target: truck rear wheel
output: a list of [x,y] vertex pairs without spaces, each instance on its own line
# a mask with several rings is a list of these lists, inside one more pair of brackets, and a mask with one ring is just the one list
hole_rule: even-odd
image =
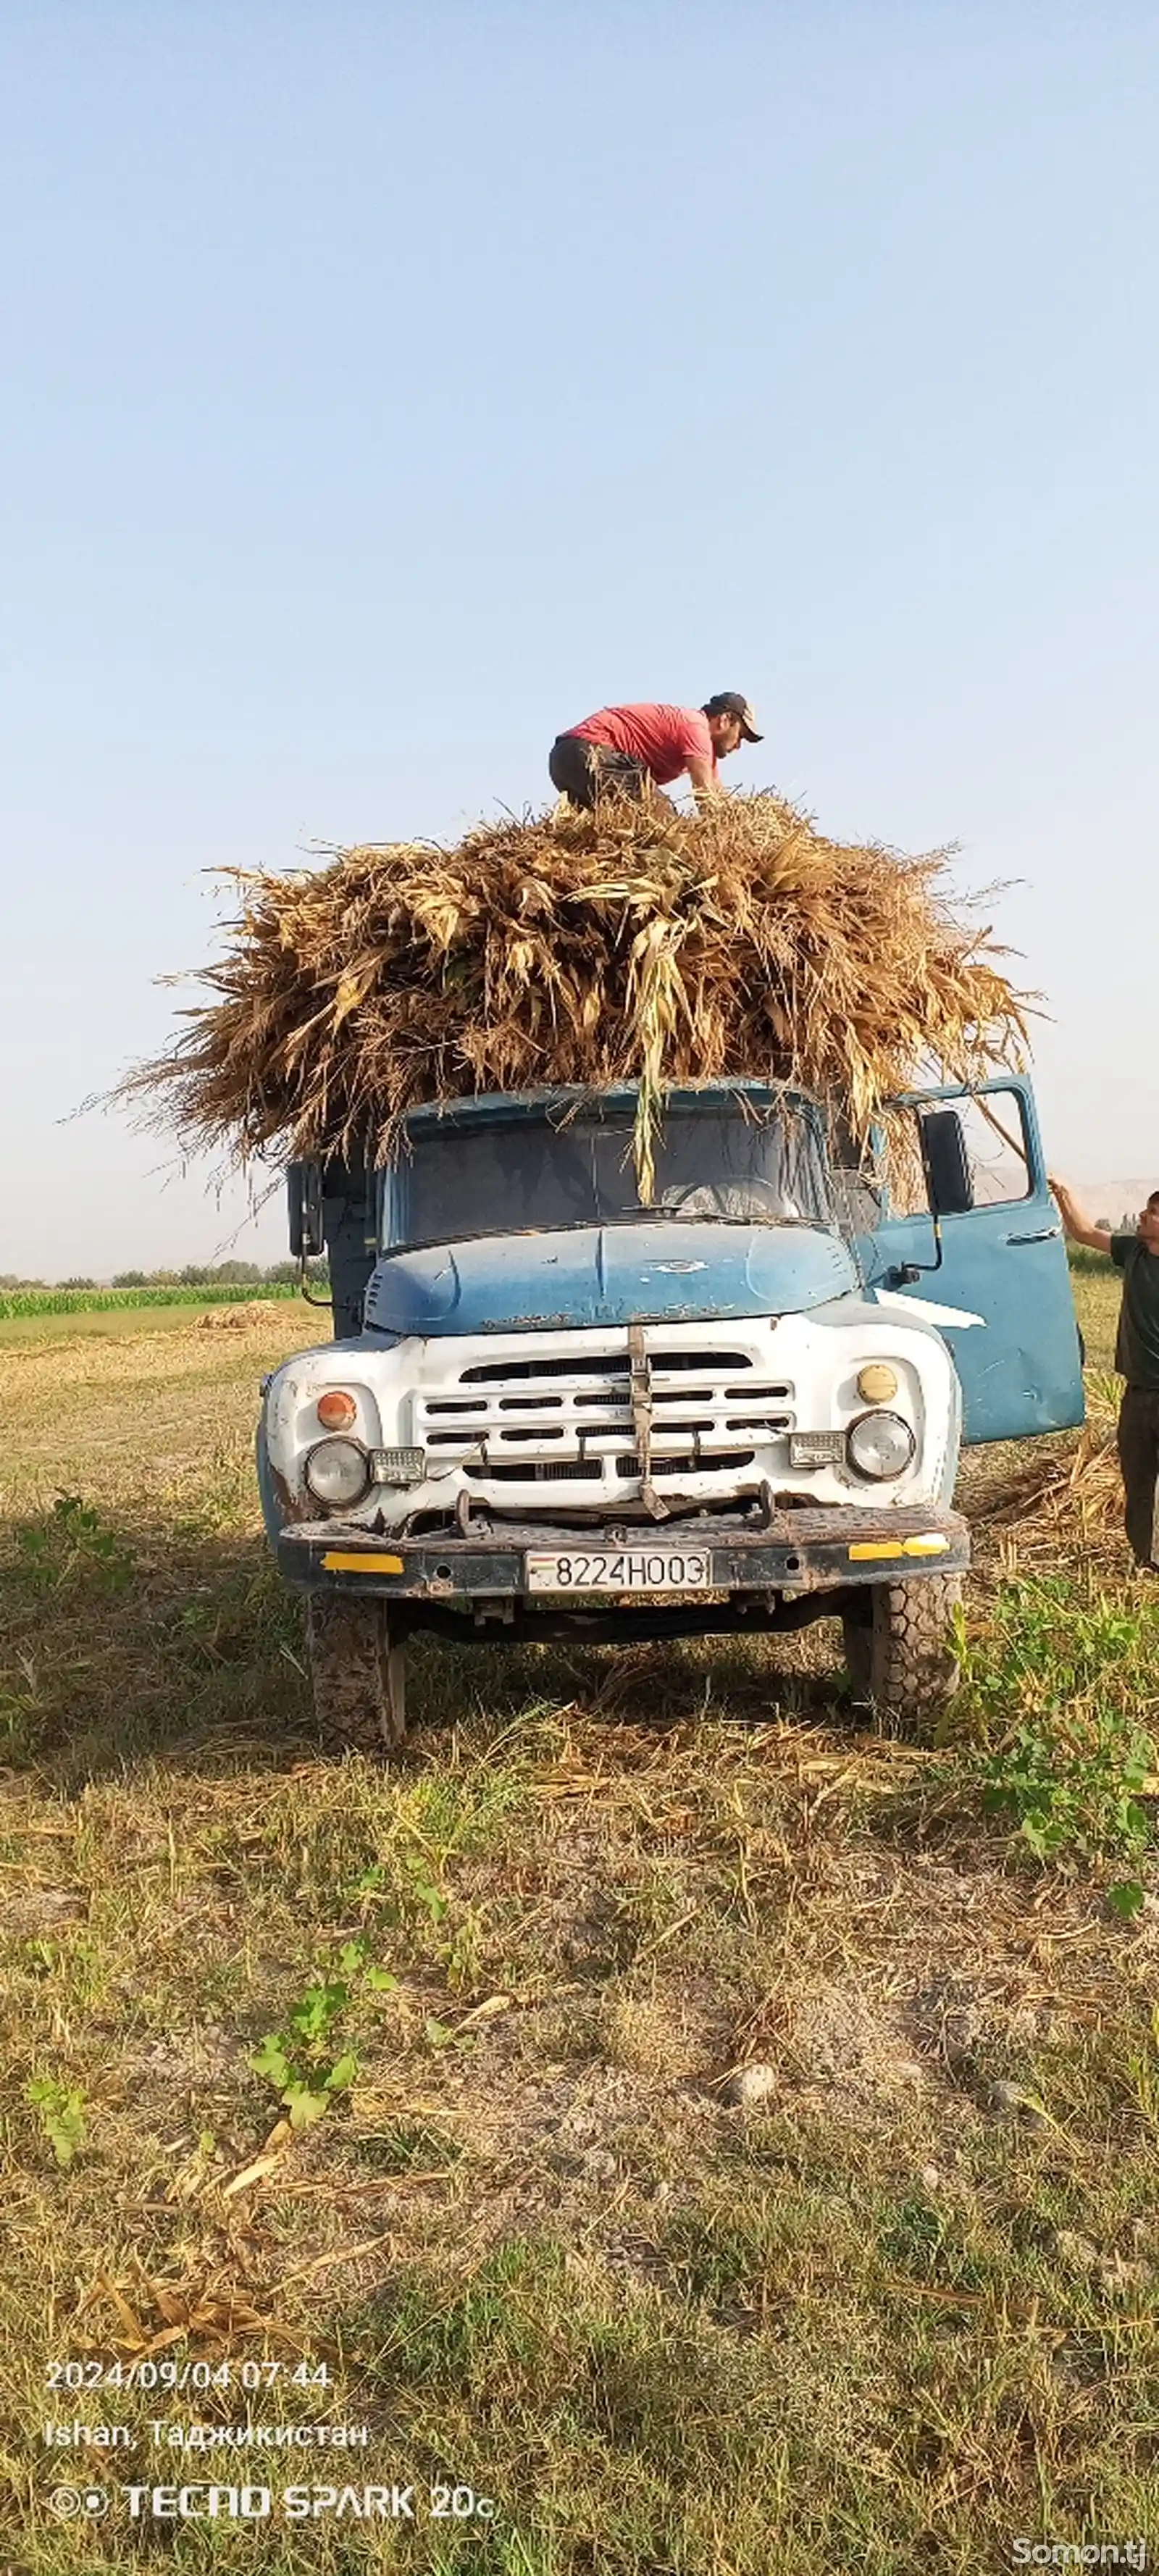
[[307,1606],[307,1645],[316,1721],[323,1735],[344,1745],[388,1758],[405,1740],[405,1645],[391,1638],[388,1607],[385,1601],[338,1594],[310,1593]]
[[957,1686],[958,1670],[952,1639],[952,1614],[961,1599],[961,1577],[956,1575],[928,1575],[917,1580],[871,1586],[864,1608],[844,1613],[845,1657],[855,1699],[870,1706],[886,1732],[918,1742],[932,1740],[939,1718]]

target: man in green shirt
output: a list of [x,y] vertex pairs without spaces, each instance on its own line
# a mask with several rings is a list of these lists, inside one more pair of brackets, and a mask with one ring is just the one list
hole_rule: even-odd
[[1156,1507],[1159,1482],[1159,1189],[1150,1194],[1135,1233],[1116,1233],[1092,1223],[1079,1208],[1064,1184],[1054,1178],[1049,1181],[1070,1239],[1107,1255],[1124,1276],[1114,1367],[1126,1380],[1119,1418],[1118,1446],[1125,1491],[1125,1528],[1138,1567],[1159,1571],[1159,1514]]

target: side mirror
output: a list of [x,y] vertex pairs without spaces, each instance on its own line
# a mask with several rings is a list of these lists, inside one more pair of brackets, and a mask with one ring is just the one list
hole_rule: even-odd
[[966,1213],[974,1206],[974,1194],[962,1122],[955,1109],[933,1109],[919,1115],[919,1130],[924,1168],[931,1212],[937,1217]]
[[300,1260],[321,1257],[325,1251],[322,1194],[322,1168],[317,1161],[290,1163],[287,1173],[287,1186],[290,1252],[293,1258]]

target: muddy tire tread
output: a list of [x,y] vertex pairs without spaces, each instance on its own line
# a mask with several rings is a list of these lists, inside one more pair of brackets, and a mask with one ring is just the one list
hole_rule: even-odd
[[343,1595],[310,1594],[307,1606],[307,1648],[316,1722],[324,1739],[383,1758],[395,1750],[405,1737],[405,1719],[400,1710],[401,1689],[392,1694],[388,1686],[388,1657],[391,1652],[385,1604],[374,1600],[355,1600]]
[[950,1630],[951,1613],[962,1597],[960,1575],[929,1575],[915,1580],[874,1587],[870,1618],[863,1623],[848,1613],[844,1622],[846,1660],[856,1696],[868,1701],[885,1732],[915,1741],[929,1742],[958,1682]]

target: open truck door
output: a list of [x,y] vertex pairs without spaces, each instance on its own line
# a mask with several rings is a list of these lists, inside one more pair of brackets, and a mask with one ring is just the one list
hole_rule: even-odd
[[965,1443],[1024,1438],[1073,1426],[1083,1421],[1082,1353],[1061,1223],[1047,1184],[1033,1095],[1025,1079],[1009,1074],[972,1086],[953,1086],[903,1095],[889,1107],[914,1119],[915,1166],[924,1176],[924,1204],[895,1214],[887,1200],[871,1241],[867,1280],[882,1302],[912,1302],[945,1335],[962,1385]]

